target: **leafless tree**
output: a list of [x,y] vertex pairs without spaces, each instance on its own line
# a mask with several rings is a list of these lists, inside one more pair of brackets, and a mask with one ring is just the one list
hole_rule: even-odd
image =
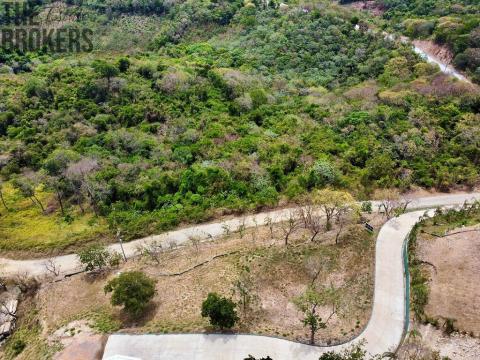
[[70,165],[67,169],[66,174],[67,178],[72,181],[74,186],[75,196],[79,205],[83,212],[83,209],[80,204],[85,197],[85,196],[89,198],[92,208],[97,216],[98,214],[98,205],[97,207],[98,192],[101,192],[97,185],[90,177],[93,172],[99,168],[98,162],[94,159],[88,158],[84,158],[79,161]]
[[150,241],[152,242],[147,242],[142,245],[141,244],[137,250],[140,255],[145,256],[157,263],[158,266],[161,262],[161,256],[164,250],[162,245],[160,242],[156,241]]
[[44,266],[47,272],[53,276],[56,277],[58,277],[60,273],[60,265],[57,264],[53,258],[49,258],[44,262]]
[[199,246],[201,242],[201,239],[197,236],[191,236],[190,235],[189,240],[194,247],[196,252],[197,255],[199,251]]
[[229,236],[230,234],[230,226],[227,224],[223,224],[222,227],[225,236]]
[[264,221],[264,225],[269,227],[270,234],[272,240],[274,236],[273,232],[274,228],[274,223],[272,218],[270,217],[266,217]]
[[4,207],[8,212],[9,210],[9,208],[6,203],[3,193],[3,183],[1,179],[0,180],[0,200],[2,203]]
[[63,189],[62,189],[60,177],[55,176],[45,175],[44,180],[47,186],[54,191],[56,198],[61,210],[62,216],[65,216],[65,209],[63,201],[64,193]]
[[234,283],[233,293],[238,294],[240,299],[239,304],[242,308],[244,314],[247,315],[247,313],[254,301],[258,299],[254,292],[255,288],[253,278],[248,267],[244,267],[241,272],[238,279]]
[[396,190],[385,190],[378,192],[376,196],[380,199],[379,211],[383,213],[387,219],[391,219],[392,217],[397,216],[405,212],[408,206],[412,201],[412,200],[400,195],[400,193]]
[[280,223],[280,227],[284,236],[284,240],[285,246],[288,246],[289,239],[292,234],[301,226],[301,223],[294,212],[290,211],[288,215],[288,216],[287,220]]
[[33,290],[38,288],[39,284],[38,279],[29,275],[29,274],[26,270],[25,272],[17,274],[12,280],[15,285],[19,287],[22,292],[28,292],[29,290]]
[[398,350],[397,355],[395,358],[399,360],[414,360],[433,359],[437,359],[440,357],[436,353],[431,350],[422,342],[422,338],[420,332],[414,329],[409,332],[407,337],[402,346]]
[[238,233],[240,234],[240,238],[243,238],[245,234],[246,227],[245,222],[245,218],[242,218],[241,222],[237,229]]
[[322,221],[322,217],[316,208],[310,204],[304,205],[306,206],[299,207],[299,212],[301,220],[302,218],[303,226],[311,233],[310,241],[313,242],[318,234],[319,234],[323,227]]
[[257,239],[258,229],[258,225],[257,220],[255,217],[253,220],[254,226],[251,232],[252,242],[253,243],[255,244]]
[[355,209],[345,207],[340,209],[339,209],[335,215],[335,222],[337,226],[337,231],[335,239],[335,242],[337,245],[342,231],[346,225],[350,224],[356,221],[360,218],[360,213]]
[[1,291],[5,291],[7,290],[6,281],[2,278],[0,278],[0,289]]

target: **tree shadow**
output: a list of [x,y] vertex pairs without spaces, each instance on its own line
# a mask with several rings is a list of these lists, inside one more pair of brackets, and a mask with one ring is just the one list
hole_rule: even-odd
[[137,316],[127,313],[123,308],[118,317],[124,327],[130,328],[141,327],[145,325],[146,323],[154,318],[156,311],[159,305],[157,302],[151,301],[147,306],[141,315]]
[[94,272],[87,272],[83,274],[83,278],[88,284],[92,284],[98,281],[106,281],[108,277],[112,274],[113,270],[102,270],[104,271]]

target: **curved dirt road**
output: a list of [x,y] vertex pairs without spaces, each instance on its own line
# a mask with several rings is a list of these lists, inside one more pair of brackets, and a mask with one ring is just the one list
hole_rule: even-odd
[[192,360],[213,360],[241,360],[251,354],[257,357],[269,356],[276,360],[300,359],[305,360],[317,360],[321,354],[327,351],[339,351],[361,342],[369,354],[375,355],[396,350],[402,340],[406,327],[407,306],[406,297],[405,272],[403,258],[406,237],[412,228],[426,212],[433,214],[433,208],[439,206],[460,205],[466,201],[479,200],[480,194],[470,194],[442,196],[418,199],[410,207],[421,208],[430,208],[430,210],[419,210],[407,213],[389,221],[380,229],[376,245],[375,290],[372,315],[366,328],[357,338],[343,345],[328,347],[316,347],[276,338],[251,335],[217,335],[195,334],[159,335],[111,335],[107,343],[103,359],[110,360],[119,355],[133,359]]

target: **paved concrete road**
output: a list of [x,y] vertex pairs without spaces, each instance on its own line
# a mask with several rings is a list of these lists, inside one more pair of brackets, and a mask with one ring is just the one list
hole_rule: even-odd
[[[364,343],[367,352],[373,355],[396,350],[402,340],[405,325],[406,307],[405,273],[403,263],[403,249],[407,235],[419,218],[425,214],[425,209],[404,214],[387,222],[379,232],[376,247],[375,290],[372,316],[365,330],[355,339],[347,344],[331,347],[315,347],[275,338],[251,335],[216,335],[196,334],[162,335],[114,335],[110,336],[105,349],[103,360],[113,360],[117,355],[146,360],[154,359],[171,360],[241,360],[250,354],[256,357],[269,356],[276,360],[317,360],[322,353],[328,351],[338,351],[357,343]],[[434,208],[438,206],[459,205],[467,200],[480,199],[479,193],[468,195],[452,195],[418,199],[409,207],[414,208]],[[428,210],[429,214],[433,214],[433,210]]]
[[[137,255],[137,250],[139,246],[147,242],[156,241],[166,246],[173,242],[179,245],[187,243],[193,236],[202,239],[206,239],[224,234],[226,226],[232,231],[236,231],[241,224],[247,227],[264,224],[269,217],[273,222],[279,222],[286,219],[293,209],[284,209],[274,211],[239,217],[221,222],[211,223],[188,227],[158,235],[151,236],[124,244],[124,249],[127,257],[132,257]],[[28,274],[34,276],[38,276],[48,274],[45,267],[46,259],[24,260],[16,260],[0,258],[0,276],[10,276]],[[451,205],[462,204],[467,200],[472,201],[476,199],[480,201],[480,193],[466,194],[442,195],[437,196],[420,198],[415,199],[409,206],[410,209],[427,208],[431,208],[444,205]],[[54,257],[55,262],[63,274],[72,273],[81,269],[77,256],[73,254],[69,255]],[[120,252],[119,244],[115,244],[108,247],[112,250]]]

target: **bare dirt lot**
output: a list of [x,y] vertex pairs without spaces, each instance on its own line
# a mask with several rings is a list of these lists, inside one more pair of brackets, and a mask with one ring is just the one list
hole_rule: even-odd
[[[300,228],[289,240],[289,247],[285,246],[281,227],[277,225],[272,229],[263,226],[227,235],[222,238],[202,243],[194,243],[186,247],[167,249],[161,254],[160,263],[144,257],[140,257],[102,276],[79,275],[60,282],[48,282],[43,284],[24,311],[32,315],[39,326],[36,336],[45,339],[41,346],[59,349],[70,345],[52,336],[61,329],[69,328],[72,322],[86,320],[89,326],[98,333],[121,332],[145,333],[200,332],[213,331],[200,313],[201,304],[209,292],[215,292],[233,298],[236,302],[240,299],[235,283],[240,279],[249,284],[252,300],[246,310],[239,304],[238,311],[241,320],[232,331],[237,332],[263,334],[307,342],[309,333],[301,322],[302,316],[293,303],[293,299],[303,293],[318,270],[320,274],[314,284],[319,287],[333,287],[338,293],[339,300],[336,314],[332,316],[324,330],[320,330],[316,338],[318,344],[330,344],[348,339],[359,333],[369,319],[373,294],[374,249],[376,234],[370,234],[360,225],[349,225],[344,228],[336,245],[335,240],[338,228],[319,235],[314,243],[310,241],[310,234]],[[119,272],[133,269],[142,271],[157,280],[156,288],[157,294],[143,317],[131,319],[119,308],[113,308],[103,290],[104,285]],[[325,321],[332,312],[331,305],[319,308],[319,313]],[[30,350],[20,354],[19,359],[30,359],[34,351]],[[377,229],[384,220],[379,218],[369,220]],[[203,263],[205,264],[181,275],[173,275]],[[81,339],[72,343],[82,347]],[[90,334],[84,330],[84,334],[90,341]]]
[[373,0],[369,0],[371,1],[353,2],[347,5],[348,6],[358,10],[368,11],[370,13],[375,16],[382,16],[385,11],[385,9],[375,1]]
[[[433,264],[434,268],[430,266],[431,281],[429,285],[430,289],[429,302],[425,309],[426,313],[429,317],[445,319],[450,318],[455,319],[454,325],[458,330],[480,336],[480,288],[479,283],[480,273],[480,226],[476,226],[457,229],[450,231],[450,233],[459,233],[440,238],[423,235],[424,240],[419,242],[419,253],[422,260]],[[479,231],[464,232],[475,229]]]
[[465,334],[455,333],[448,335],[441,330],[430,324],[421,324],[415,323],[411,329],[412,330],[406,341],[397,354],[399,360],[411,360],[415,359],[430,360],[442,359],[447,358],[453,360],[478,360],[480,357],[480,339],[471,337]]

